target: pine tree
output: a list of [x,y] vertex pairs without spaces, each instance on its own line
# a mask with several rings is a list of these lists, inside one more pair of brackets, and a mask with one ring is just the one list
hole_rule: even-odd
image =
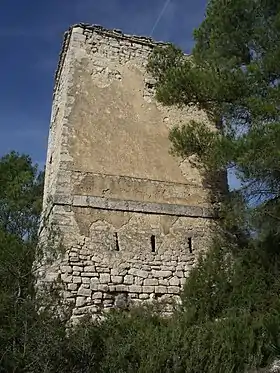
[[254,218],[250,229],[256,229],[259,233],[271,231],[275,234],[280,234],[280,202],[280,171],[279,167],[280,155],[280,79],[280,3],[276,0],[211,0],[208,5],[205,20],[194,32],[195,44],[191,56],[185,56],[181,50],[173,46],[156,49],[150,60],[148,68],[156,80],[156,98],[165,105],[189,106],[193,105],[206,111],[208,118],[220,128],[219,133],[211,133],[204,122],[190,122],[181,127],[175,127],[170,134],[173,151],[178,155],[185,157],[196,154],[209,171],[213,171],[234,169],[242,184],[242,195],[250,206],[257,207],[246,210]]

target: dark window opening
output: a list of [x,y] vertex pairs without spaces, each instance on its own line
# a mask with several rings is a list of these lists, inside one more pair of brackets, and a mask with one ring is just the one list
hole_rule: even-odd
[[118,251],[120,250],[119,245],[118,237],[118,233],[116,231],[115,233],[115,250]]
[[190,253],[194,252],[193,251],[192,242],[192,237],[188,237],[188,248]]
[[154,84],[150,83],[151,82],[146,82],[146,85],[147,89],[151,89],[150,90],[154,88]]
[[156,248],[156,246],[155,235],[152,235],[151,238],[151,244],[152,252],[155,252]]

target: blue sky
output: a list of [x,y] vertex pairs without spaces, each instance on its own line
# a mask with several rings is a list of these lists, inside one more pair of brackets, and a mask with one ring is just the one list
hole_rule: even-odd
[[[46,1],[32,0],[1,0],[0,25],[0,80],[1,84],[0,99],[0,156],[12,150],[30,154],[33,160],[43,166],[46,155],[46,149],[52,98],[53,79],[64,31],[68,29],[71,24],[82,22],[93,24],[100,24],[105,27],[122,29],[126,33],[149,35],[166,0],[50,0]],[[192,41],[192,30],[199,25],[203,18],[207,0],[171,0],[153,35],[156,40],[171,41],[179,45],[187,52],[191,51]]]

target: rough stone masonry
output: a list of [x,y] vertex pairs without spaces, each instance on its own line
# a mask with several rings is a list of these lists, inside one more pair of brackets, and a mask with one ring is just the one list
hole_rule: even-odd
[[164,44],[155,42],[149,38],[126,35],[117,30],[107,30],[102,27],[79,24],[72,27],[65,35],[56,76],[47,157],[43,212],[45,224],[41,229],[41,238],[51,224],[58,228],[67,252],[51,266],[45,266],[40,272],[40,281],[51,281],[60,277],[64,286],[64,296],[73,306],[72,320],[78,319],[87,312],[100,313],[113,307],[128,307],[141,301],[177,299],[190,270],[195,263],[199,253],[207,249],[215,221],[209,196],[212,190],[206,184],[199,168],[195,167],[189,159],[183,161],[170,155],[169,130],[175,124],[183,123],[191,119],[207,119],[204,113],[193,108],[180,109],[163,107],[154,99],[154,81],[147,75],[146,68],[148,57],[155,46]]

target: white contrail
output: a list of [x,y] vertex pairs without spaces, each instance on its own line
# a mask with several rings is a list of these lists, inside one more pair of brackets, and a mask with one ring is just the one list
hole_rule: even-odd
[[153,34],[164,13],[168,6],[171,0],[166,0],[164,5],[156,21],[155,22],[155,23],[150,33],[150,37],[152,37]]

